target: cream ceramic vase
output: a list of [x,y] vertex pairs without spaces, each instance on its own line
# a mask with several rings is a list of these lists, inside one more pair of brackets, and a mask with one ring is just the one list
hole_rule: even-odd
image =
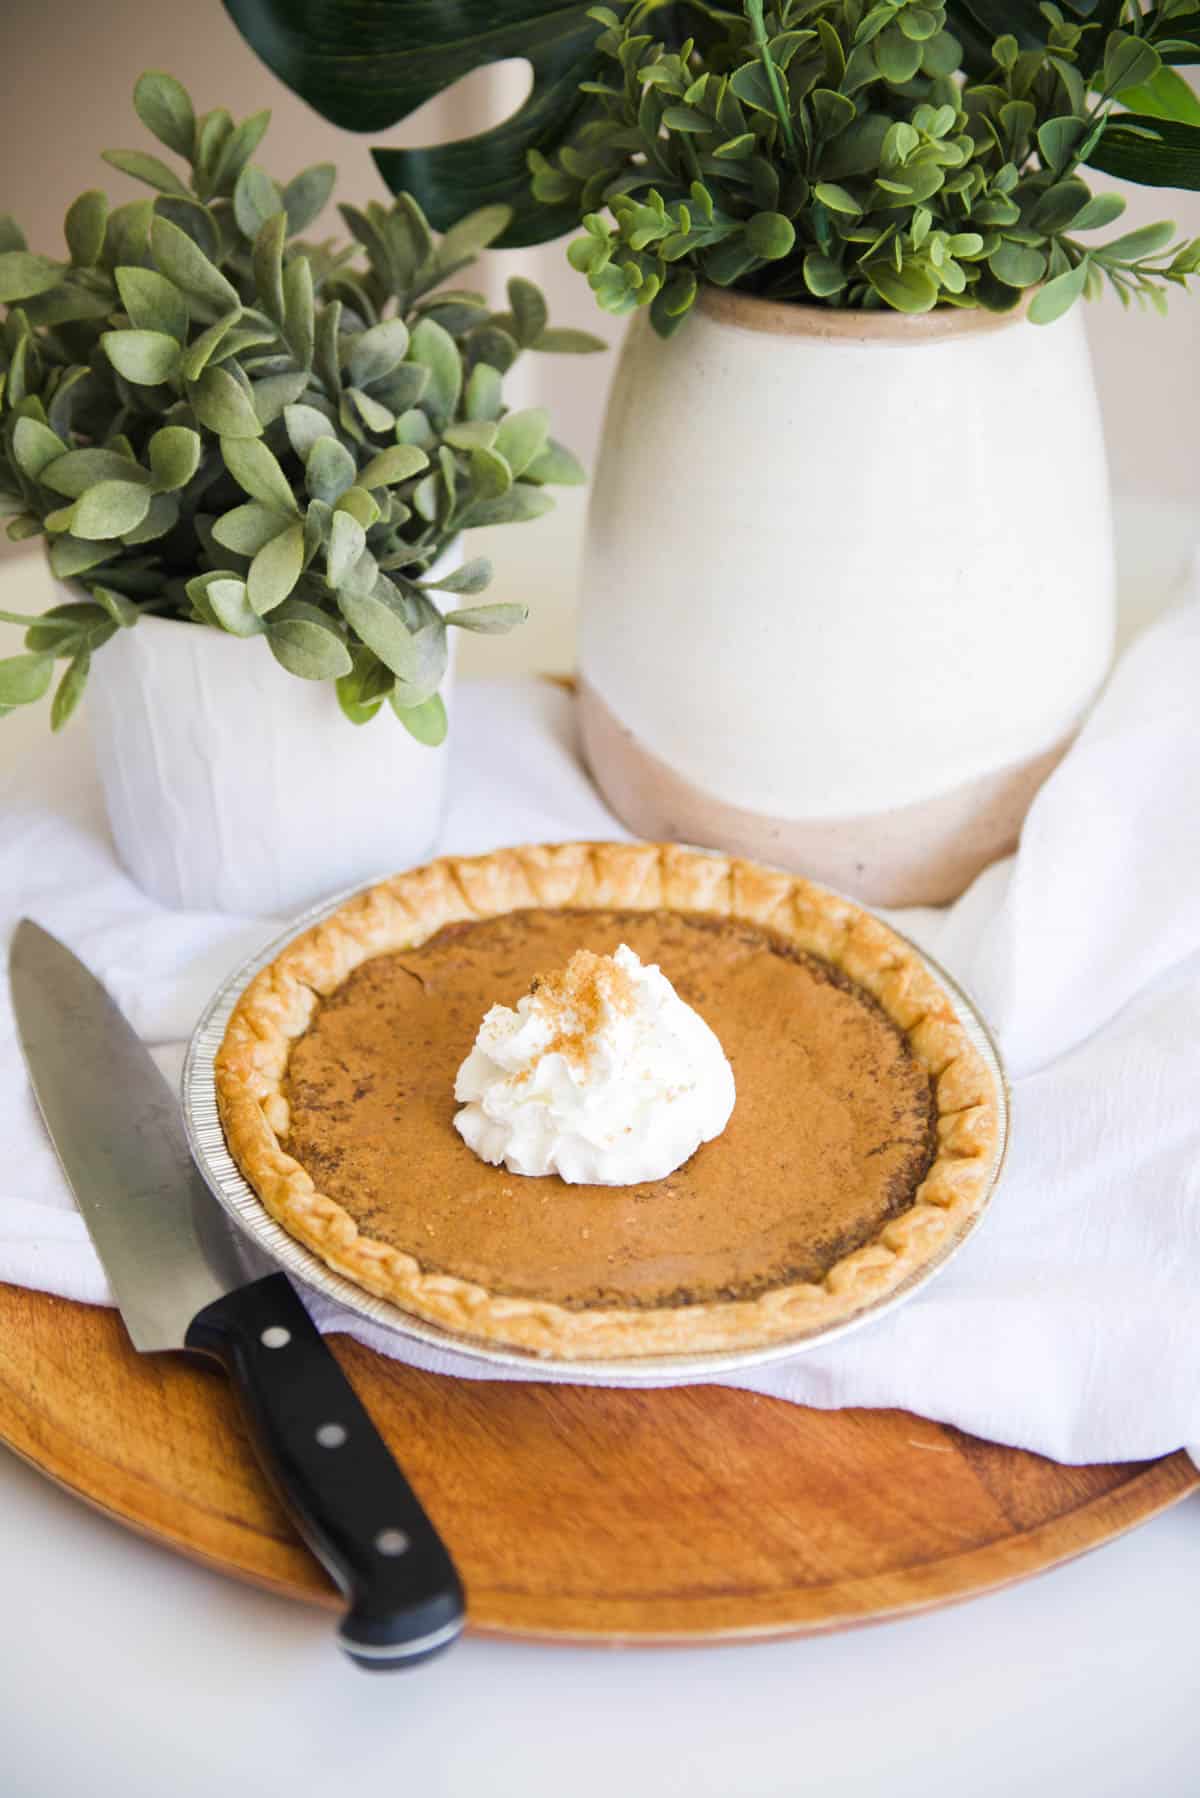
[[[415,741],[386,707],[368,724],[355,727],[341,714],[332,682],[303,680],[283,670],[263,639],[242,640],[211,628],[148,616],[132,629],[118,632],[95,658],[85,700],[115,845],[124,867],[151,898],[174,909],[283,917],[335,892],[420,861],[433,849],[442,824],[447,790],[448,747],[430,748]],[[456,542],[434,566],[444,574],[461,563],[463,550]]]
[[1108,671],[1114,643],[1115,583],[1109,492],[1100,417],[1080,307],[1049,328],[980,311],[841,313],[706,289],[681,332],[665,343],[638,316],[618,367],[592,490],[581,599],[580,710],[585,755],[608,802],[637,834],[717,846],[796,869],[877,904],[939,903],[958,895],[981,868],[1013,847],[1032,797],[1065,751]]

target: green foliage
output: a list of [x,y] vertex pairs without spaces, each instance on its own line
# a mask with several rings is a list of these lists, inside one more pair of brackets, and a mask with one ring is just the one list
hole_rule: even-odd
[[[590,86],[597,112],[553,158],[530,152],[535,194],[549,206],[576,210],[586,231],[567,252],[606,310],[621,315],[643,305],[664,337],[681,326],[702,282],[810,304],[921,313],[940,305],[1011,310],[1026,289],[1040,287],[1029,316],[1046,323],[1107,280],[1121,296],[1163,304],[1165,289],[1200,271],[1200,241],[1175,244],[1173,226],[1154,227],[1098,246],[1080,238],[1112,221],[1120,207],[1110,196],[1093,197],[1079,170],[1087,162],[1145,182],[1200,186],[1200,130],[1193,121],[1194,95],[1163,62],[1200,56],[1200,13],[1194,0],[1162,0],[1156,7],[1078,0],[1076,20],[1054,5],[941,4],[941,0],[782,0],[768,12],[761,0],[720,11],[697,2],[663,15],[653,7],[593,8],[606,73]],[[658,38],[648,27],[662,23],[696,35]]]
[[449,285],[505,227],[508,211],[494,204],[458,219],[439,241],[414,198],[340,210],[353,242],[301,239],[331,195],[335,171],[320,164],[281,186],[251,160],[268,123],[264,113],[237,124],[222,109],[197,117],[185,89],[169,76],[150,72],[137,82],[134,104],[143,123],[186,165],[179,176],[156,155],[109,151],[106,160],[150,185],[151,197],[112,210],[99,190],[82,195],[67,212],[65,259],[32,255],[14,221],[0,216],[0,501],[14,539],[44,534],[53,571],[80,595],[29,624],[25,654],[0,663],[0,710],[36,701],[51,689],[56,658],[67,664],[52,701],[51,724],[59,729],[79,701],[93,653],[147,611],[255,638],[293,675],[336,682],[344,712],[361,724],[387,701],[421,742],[440,741],[437,688],[445,669],[448,628],[493,632],[521,622],[519,606],[442,608],[434,592],[478,593],[491,572],[482,559],[434,586],[424,576],[464,529],[536,516],[551,505],[545,487],[584,479],[577,461],[549,437],[545,414],[505,411],[502,378],[524,349],[585,350],[603,346],[585,334],[552,331],[540,292],[521,278],[509,282],[507,310],[494,313],[479,293]]

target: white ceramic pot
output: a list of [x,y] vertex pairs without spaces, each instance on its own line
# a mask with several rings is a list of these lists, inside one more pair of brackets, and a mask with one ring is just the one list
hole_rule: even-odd
[[641,315],[630,331],[615,380],[591,496],[580,615],[581,718],[586,756],[609,803],[638,834],[707,843],[793,867],[878,903],[941,902],[960,892],[979,869],[1012,847],[1031,799],[1067,746],[1108,671],[1113,646],[1115,578],[1104,442],[1080,307],[1049,328],[981,312],[837,313],[707,289],[681,332],[663,343]]
[[[242,640],[203,626],[150,617],[115,635],[95,658],[85,700],[116,848],[125,867],[148,896],[172,908],[262,916],[287,915],[338,890],[420,861],[434,847],[445,811],[448,749],[419,745],[385,707],[368,725],[353,726],[341,715],[332,683],[298,679],[277,664],[264,639]],[[435,566],[445,573],[462,562],[461,546],[455,543]]]

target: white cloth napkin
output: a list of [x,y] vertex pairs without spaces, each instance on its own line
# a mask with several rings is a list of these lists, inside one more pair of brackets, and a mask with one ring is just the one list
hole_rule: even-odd
[[[1127,653],[1079,740],[1033,805],[1018,856],[989,869],[952,909],[894,915],[972,991],[999,1036],[1013,1080],[1013,1135],[1008,1167],[986,1222],[946,1271],[908,1305],[839,1342],[733,1378],[730,1383],[815,1406],[897,1406],[1069,1462],[1139,1459],[1200,1443],[1200,598],[1169,613]],[[115,862],[82,730],[44,744],[0,785],[0,931],[27,913],[70,944],[102,978],[173,1077],[196,1015],[224,974],[278,931],[262,921],[162,911],[142,896]],[[578,762],[568,696],[533,680],[464,685],[456,709],[446,850],[471,854],[508,842],[622,835]],[[92,1302],[110,1302],[106,1283],[34,1110],[15,1038],[6,984],[0,982],[0,1279]],[[421,1366],[468,1377],[507,1377],[476,1361],[411,1345],[310,1295],[319,1322]]]

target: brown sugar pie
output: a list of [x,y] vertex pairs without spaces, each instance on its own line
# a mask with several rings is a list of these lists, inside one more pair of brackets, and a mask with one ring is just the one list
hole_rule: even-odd
[[[887,1297],[944,1254],[987,1198],[999,1146],[1002,1107],[995,1074],[967,1036],[944,990],[912,947],[864,909],[790,874],[666,844],[568,844],[441,860],[373,887],[291,942],[239,997],[216,1060],[217,1101],[230,1152],[270,1214],[332,1269],[413,1315],[472,1340],[564,1358],[618,1358],[762,1347],[822,1332]],[[536,978],[564,967],[579,948],[608,956],[622,942],[661,970],[715,1032],[735,1072],[738,1099],[725,1130],[664,1179],[626,1186],[567,1185],[555,1175],[529,1178],[480,1161],[455,1130],[455,1076],[492,1004],[515,1005]]]

